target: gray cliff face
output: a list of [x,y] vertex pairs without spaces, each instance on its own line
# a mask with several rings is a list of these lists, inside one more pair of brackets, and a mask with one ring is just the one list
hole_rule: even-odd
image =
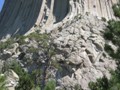
[[46,30],[51,30],[58,27],[64,25],[62,24],[72,19],[77,15],[79,14],[83,14],[87,12],[89,12],[99,18],[104,17],[108,20],[109,19],[115,18],[113,14],[112,8],[111,8],[113,4],[117,3],[120,0],[15,0],[9,1],[11,0],[5,0],[5,3],[2,11],[0,14],[0,27],[1,31],[0,32],[0,37],[6,36],[7,35],[11,35],[9,36],[16,34],[23,34],[27,33],[30,29],[34,28],[35,25],[42,27],[43,31]]
[[[104,17],[108,20],[112,19],[116,19],[112,10],[112,5],[116,4],[119,0],[5,0],[5,3],[1,13],[0,14],[0,39],[7,36],[7,35],[12,36],[16,35],[17,34],[27,35],[32,32],[39,30],[38,32],[42,33],[46,32],[51,34],[52,40],[53,38],[52,42],[55,46],[57,51],[55,54],[55,58],[54,56],[53,59],[54,61],[59,62],[61,69],[51,68],[48,67],[47,71],[49,77],[51,75],[54,80],[56,80],[57,86],[56,85],[56,90],[63,90],[65,87],[65,90],[76,90],[73,88],[77,85],[82,86],[80,87],[84,90],[89,90],[88,83],[91,81],[96,81],[96,79],[105,76],[110,79],[110,75],[109,70],[115,70],[116,68],[116,64],[114,60],[105,52],[104,47],[106,42],[104,38],[103,39],[104,30],[107,26],[107,22],[104,21],[100,18]],[[40,63],[44,65],[45,60],[44,60],[42,52],[41,47],[39,47],[40,41],[38,42],[34,40],[27,38],[25,40],[26,43],[22,45],[18,42],[12,43],[13,47],[9,49],[9,48],[3,50],[0,54],[0,61],[6,62],[10,60],[21,60],[20,63],[22,64],[25,69],[29,71],[33,69],[36,64],[32,63],[31,65],[29,61],[26,60],[31,60],[34,62],[36,62],[36,60],[40,60]],[[30,47],[34,47],[36,49],[40,48],[38,52],[27,52],[27,51]],[[111,45],[114,51],[117,47],[112,44],[107,42],[107,43]],[[20,55],[24,53],[26,55],[20,56],[23,58],[21,59],[19,58],[19,54]],[[0,65],[0,71],[2,66],[3,65]]]

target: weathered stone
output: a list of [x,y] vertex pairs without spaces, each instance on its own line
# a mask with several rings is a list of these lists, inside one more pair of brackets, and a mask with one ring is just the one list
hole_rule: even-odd
[[[81,64],[83,62],[82,58],[77,53],[74,53],[74,54],[72,53],[71,56],[68,58],[68,59],[70,63],[77,65]],[[70,59],[69,58],[70,58]]]
[[6,71],[4,74],[6,77],[6,86],[8,89],[9,90],[15,90],[15,88],[17,85],[19,81],[19,76],[12,70],[8,70],[10,71]]
[[[106,22],[100,21],[101,17],[105,17],[107,20],[111,19],[115,19],[112,7],[113,4],[117,3],[117,0],[22,0],[13,0],[14,3],[10,2],[9,0],[5,0],[5,3],[2,11],[0,14],[0,27],[1,31],[0,34],[0,38],[7,36],[8,37],[13,36],[17,34],[23,35],[27,35],[39,28],[40,29],[40,33],[52,33],[52,37],[54,38],[53,42],[56,47],[57,52],[53,60],[57,60],[62,68],[60,72],[61,72],[56,79],[57,83],[58,83],[60,88],[64,88],[67,90],[74,90],[73,87],[77,84],[81,85],[81,87],[85,90],[89,90],[88,85],[89,81],[94,81],[98,78],[100,78],[104,75],[106,75],[109,79],[110,75],[108,71],[110,69],[111,69],[115,70],[116,66],[115,62],[111,60],[108,55],[107,57],[103,56],[104,51],[104,47],[105,41],[103,37],[104,28],[106,27]],[[11,58],[11,57],[14,52],[16,58],[20,59],[22,61],[20,61],[27,70],[31,72],[34,66],[35,69],[39,63],[41,64],[45,63],[46,58],[44,53],[41,51],[34,52],[27,50],[31,47],[34,47],[36,50],[38,47],[38,43],[34,40],[29,40],[25,39],[26,44],[20,46],[19,51],[18,49],[19,45],[17,43],[13,45],[14,47],[13,52],[8,50],[4,51],[4,53],[0,53],[0,58],[4,60]],[[51,69],[53,74],[52,76],[55,78],[55,73],[58,71],[55,71],[54,68]],[[36,62],[35,64],[31,64],[32,62]],[[10,6],[9,9],[5,7]],[[113,49],[114,47],[116,47],[111,45]],[[23,8],[23,7],[27,7],[28,8]],[[33,61],[28,61],[28,60],[32,60]],[[78,15],[81,14],[83,15]]]
[[[62,61],[60,62],[65,61],[63,62],[67,64],[72,68],[68,68],[73,70],[69,77],[67,75],[63,75],[63,77],[60,77],[58,81],[60,83],[61,89],[64,85],[65,86],[67,90],[71,90],[70,86],[73,87],[73,83],[75,84],[76,83],[80,85],[83,89],[84,90],[89,90],[88,84],[90,81],[94,81],[95,82],[97,78],[100,78],[104,76],[104,75],[110,78],[109,69],[115,70],[116,66],[115,62],[114,61],[112,62],[109,58],[109,56],[105,57],[103,55],[104,51],[104,47],[105,41],[103,37],[103,32],[101,32],[104,27],[105,23],[103,22],[102,22],[95,17],[94,17],[91,15],[85,16],[79,20],[75,21],[68,26],[67,29],[67,31],[65,27],[64,29],[56,33],[58,34],[54,35],[54,37],[57,37],[54,40],[57,47],[58,48],[62,51],[67,52],[67,56],[66,58],[63,54],[63,52],[56,53],[57,60]],[[74,31],[76,30],[76,34],[75,32],[74,34],[72,30],[71,33],[67,33],[71,28],[71,26],[74,27]],[[61,39],[57,39],[58,36]],[[66,70],[66,68],[64,67],[62,68]],[[75,80],[72,82],[71,81],[71,80]],[[78,24],[79,22],[80,24],[80,25]],[[64,34],[65,33],[67,34]],[[56,43],[57,42],[59,43]]]

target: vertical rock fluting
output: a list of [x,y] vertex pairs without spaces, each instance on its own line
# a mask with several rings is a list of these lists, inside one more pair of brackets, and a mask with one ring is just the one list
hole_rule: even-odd
[[5,5],[4,3],[3,9],[0,14],[0,37],[5,36],[8,34],[12,35],[16,34],[20,33],[18,34],[23,34],[25,33],[33,26],[37,19],[39,13],[40,7],[41,9],[42,0],[15,0],[9,1],[11,0],[5,0]]
[[108,20],[109,19],[115,18],[113,14],[112,7],[112,5],[118,2],[120,0],[10,0],[5,0],[5,4],[4,5],[1,13],[0,14],[0,37],[2,37],[8,35],[20,34],[24,34],[29,31],[32,27],[36,25],[39,26],[44,27],[44,29],[54,27],[54,25],[58,26],[60,25],[57,25],[58,22],[61,23],[64,21],[66,21],[70,20],[75,16],[78,14],[82,14],[88,12],[96,16],[98,16],[98,18],[104,17]]

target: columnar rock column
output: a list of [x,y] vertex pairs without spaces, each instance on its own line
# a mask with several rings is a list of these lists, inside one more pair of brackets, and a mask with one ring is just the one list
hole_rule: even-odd
[[[52,28],[55,29],[52,27],[59,26],[57,24],[68,21],[72,19],[77,15],[80,14],[84,14],[87,12],[89,12],[94,15],[100,18],[103,17],[104,17],[108,20],[114,18],[115,18],[112,9],[112,5],[118,2],[120,0],[10,0],[5,0],[5,3],[1,13],[0,14],[0,30],[1,28],[0,34],[0,38],[9,34],[11,36],[17,34],[24,34],[29,31],[29,30],[35,26],[40,26],[47,30]],[[62,27],[62,24],[61,25]]]

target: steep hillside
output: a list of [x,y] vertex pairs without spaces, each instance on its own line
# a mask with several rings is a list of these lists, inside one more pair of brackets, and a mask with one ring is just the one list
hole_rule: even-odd
[[[2,66],[8,67],[6,65],[7,62],[8,66],[10,66],[9,64],[16,61],[20,63],[22,67],[32,75],[33,71],[34,72],[36,76],[31,79],[36,80],[37,85],[41,84],[41,87],[44,87],[45,83],[52,79],[56,82],[56,90],[75,90],[76,86],[80,87],[84,90],[89,90],[88,86],[89,82],[94,81],[95,82],[97,78],[101,78],[105,76],[110,79],[110,74],[109,70],[115,70],[116,68],[116,64],[114,60],[106,53],[104,49],[105,45],[105,39],[103,38],[104,30],[106,27],[107,23],[98,19],[98,18],[94,16],[89,14],[90,15],[79,15],[72,20],[71,22],[67,22],[62,28],[56,29],[52,31],[50,37],[48,35],[50,34],[39,34],[39,29],[37,28],[38,31],[27,36],[21,36],[9,39],[5,42],[1,42],[0,45],[0,53],[1,51],[0,59],[1,65],[2,63],[6,63]],[[118,48],[111,44],[114,49]],[[28,84],[26,84],[26,88],[28,88]],[[4,71],[4,67],[0,66],[2,67]],[[35,73],[36,70],[40,70],[36,72]],[[40,73],[39,77],[38,73]],[[16,69],[12,68],[13,70]]]
[[[113,7],[115,12],[113,12],[112,6],[120,1],[118,0],[5,0],[5,3],[1,13],[0,14],[0,78],[3,79],[3,82],[8,82],[3,85],[11,90],[10,87],[14,90],[90,90],[89,83],[92,82],[96,82],[98,78],[106,77],[106,80],[111,80],[111,75],[110,71],[114,71],[117,70],[117,64],[114,57],[120,58],[119,48],[120,44],[119,34],[120,32],[119,26],[120,22],[119,23],[118,17],[120,17],[120,6],[119,4]],[[103,89],[94,89],[94,83],[92,83],[93,90],[105,90]],[[111,19],[118,20],[117,23]],[[100,81],[102,84],[104,87],[104,82]],[[7,40],[6,37],[10,37]],[[108,20],[112,20],[108,22]],[[113,16],[116,15],[117,17]],[[109,40],[112,39],[112,41]]]

